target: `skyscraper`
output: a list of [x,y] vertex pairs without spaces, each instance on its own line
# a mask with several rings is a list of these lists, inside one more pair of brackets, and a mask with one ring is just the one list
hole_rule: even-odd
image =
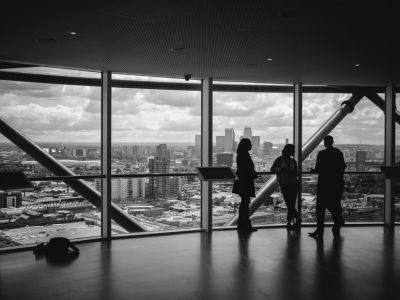
[[216,136],[216,145],[215,152],[218,153],[224,152],[224,146],[225,136]]
[[225,152],[232,152],[234,151],[235,133],[233,128],[225,128],[225,132],[224,147]]
[[270,155],[272,154],[272,150],[273,144],[270,142],[264,142],[263,145],[263,154],[266,155]]
[[[153,158],[149,159],[149,173],[169,173],[170,163],[169,155],[168,150],[166,144],[161,144],[156,147],[156,154]],[[157,201],[161,199],[167,199],[169,196],[169,182],[168,177],[165,176],[161,177],[150,177],[149,182],[149,197]]]
[[260,136],[252,136],[251,138],[252,146],[253,144],[252,151],[254,153],[258,153],[259,151],[261,142],[260,141]]
[[251,140],[252,136],[252,129],[249,127],[244,127],[244,133],[243,138],[246,138]]

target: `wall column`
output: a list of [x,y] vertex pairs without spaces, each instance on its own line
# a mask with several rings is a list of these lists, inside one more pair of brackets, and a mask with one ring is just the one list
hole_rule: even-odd
[[[385,160],[384,162],[385,166],[393,166],[395,162],[395,124],[394,120],[395,106],[395,100],[396,94],[395,89],[395,85],[389,85],[386,87],[385,98],[385,141],[384,146],[385,156]],[[394,198],[393,194],[394,190],[393,185],[393,179],[387,178],[385,180],[385,190],[384,221],[385,225],[390,226],[394,226]]]
[[[208,167],[212,166],[212,119],[213,89],[212,91],[213,82],[212,78],[207,78],[202,80],[201,101],[201,167]],[[210,233],[212,232],[212,181],[201,181],[201,229]]]
[[301,201],[302,189],[302,178],[301,174],[302,170],[302,115],[302,84],[297,82],[294,86],[294,127],[294,135],[293,139],[295,147],[295,154],[294,159],[298,162],[299,183],[299,187],[297,199],[297,211],[301,214],[302,205]]
[[101,75],[101,165],[102,173],[106,178],[102,178],[101,209],[101,236],[104,238],[111,239],[111,71],[103,71]]

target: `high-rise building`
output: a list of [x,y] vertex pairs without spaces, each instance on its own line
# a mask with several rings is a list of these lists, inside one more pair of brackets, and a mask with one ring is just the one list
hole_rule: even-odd
[[273,144],[270,142],[264,142],[263,145],[263,154],[266,155],[270,155],[272,154],[272,150]]
[[72,153],[73,157],[86,157],[86,148],[73,148]]
[[195,157],[199,158],[200,160],[201,156],[201,135],[195,135]]
[[224,146],[225,136],[216,136],[216,143],[215,152],[218,153],[224,152]]
[[[154,158],[149,159],[149,173],[169,173],[170,166],[170,162],[168,150],[166,144],[161,144],[156,147],[156,154]],[[149,192],[148,194],[150,198],[157,201],[161,199],[167,199],[169,196],[169,182],[168,177],[164,176],[160,177],[150,177],[149,182]]]
[[251,140],[252,138],[252,129],[249,127],[244,127],[244,133],[243,138],[246,138]]
[[289,139],[287,138],[285,138],[285,144],[288,144],[289,143]]
[[357,150],[356,153],[356,171],[359,172],[364,172],[365,170],[366,152],[367,151],[361,150]]
[[235,133],[233,128],[225,128],[225,132],[224,147],[224,151],[227,152],[234,152],[235,144]]
[[163,158],[165,158],[169,159],[170,157],[169,158],[169,153],[167,147],[167,145],[165,144],[158,144],[160,145],[156,146],[156,157]]
[[259,151],[261,142],[260,141],[260,136],[253,136],[251,137],[252,147],[252,152],[254,153],[258,153]]
[[10,192],[0,191],[0,208],[20,207],[21,205],[22,207],[22,194],[20,191]]
[[232,167],[233,163],[233,153],[217,153],[216,159],[218,160],[216,162],[217,166],[223,166]]
[[[117,202],[128,203],[132,202],[136,200],[144,200],[145,192],[145,182],[144,178],[113,178],[112,181],[111,192],[112,200]],[[95,188],[99,191],[101,191],[101,179],[97,178],[95,180]]]

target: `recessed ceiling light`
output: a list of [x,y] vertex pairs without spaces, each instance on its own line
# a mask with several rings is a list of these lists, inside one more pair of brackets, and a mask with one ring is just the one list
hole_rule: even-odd
[[68,32],[68,34],[73,36],[78,34],[76,33],[78,32],[73,31],[69,31],[71,32]]
[[360,64],[355,64],[355,67],[360,67]]
[[168,49],[168,50],[172,52],[177,52],[182,51],[186,48],[184,47],[178,46],[176,47],[172,47]]
[[272,61],[272,58],[268,58],[265,60],[269,61]]

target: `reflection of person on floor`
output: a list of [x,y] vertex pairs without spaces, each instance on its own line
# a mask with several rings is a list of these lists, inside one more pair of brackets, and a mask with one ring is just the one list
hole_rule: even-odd
[[301,217],[298,213],[295,208],[298,191],[298,183],[297,162],[293,158],[295,151],[295,146],[292,144],[286,144],[282,151],[282,155],[277,158],[274,162],[271,168],[271,172],[276,173],[278,182],[286,205],[288,210],[287,215],[287,228],[292,229],[300,227],[301,223]]
[[312,237],[319,238],[323,237],[324,229],[325,210],[327,209],[331,212],[334,223],[332,230],[334,237],[340,236],[340,227],[345,223],[342,215],[341,200],[344,190],[344,181],[343,177],[346,166],[342,152],[333,146],[334,141],[332,136],[327,135],[324,139],[324,145],[326,149],[322,150],[318,154],[315,168],[309,170],[313,173],[319,173],[317,187],[317,201],[316,205],[317,227],[316,231],[308,234]]
[[238,182],[238,189],[232,192],[239,194],[241,198],[241,201],[239,209],[239,221],[237,227],[238,231],[247,232],[256,231],[257,229],[253,228],[250,221],[249,216],[249,210],[250,198],[255,196],[255,192],[254,179],[257,178],[257,174],[254,169],[254,164],[252,160],[248,151],[251,150],[252,146],[251,141],[246,138],[242,138],[238,145],[236,163],[237,161],[237,170],[236,174],[239,179]]

